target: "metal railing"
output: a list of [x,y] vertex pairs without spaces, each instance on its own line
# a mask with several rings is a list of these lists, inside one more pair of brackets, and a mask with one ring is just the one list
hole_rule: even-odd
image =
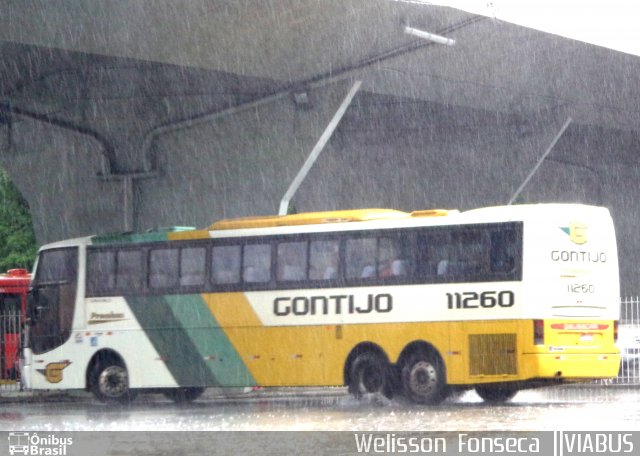
[[640,297],[627,297],[621,299],[621,315],[618,328],[619,334],[618,344],[621,351],[622,361],[619,374],[617,378],[613,380],[614,384],[640,385]]
[[20,354],[19,351],[22,344],[21,316],[19,312],[14,313],[10,312],[5,312],[0,315],[0,391],[8,391],[19,390],[19,370],[18,363]]

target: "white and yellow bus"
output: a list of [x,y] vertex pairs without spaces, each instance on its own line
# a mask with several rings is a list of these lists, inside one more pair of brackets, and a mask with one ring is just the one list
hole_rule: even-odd
[[347,386],[356,397],[368,392],[403,395],[418,403],[432,404],[442,401],[450,391],[474,388],[487,401],[509,400],[519,389],[557,383],[616,377],[621,359],[615,344],[619,306],[618,262],[613,224],[608,209],[583,205],[543,204],[494,207],[465,211],[429,210],[409,213],[382,209],[354,210],[223,220],[201,230],[182,228],[146,233],[86,237],[43,246],[39,251],[28,312],[30,321],[23,378],[31,389],[88,389],[103,401],[127,401],[138,391],[160,391],[176,400],[193,400],[207,387],[270,386]]

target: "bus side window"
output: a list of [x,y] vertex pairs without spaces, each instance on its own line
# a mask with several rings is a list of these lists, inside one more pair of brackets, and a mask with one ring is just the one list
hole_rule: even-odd
[[311,241],[310,246],[309,271],[309,280],[328,280],[337,279],[339,270],[339,242],[336,240],[321,240],[319,241]]
[[307,242],[302,241],[298,242],[283,242],[278,244],[277,251],[277,281],[295,281],[306,280],[307,276]]
[[346,242],[346,275],[348,279],[359,278],[372,278],[377,276],[376,271],[377,257],[376,253],[377,247],[377,238],[358,238],[356,239],[348,239]]
[[468,279],[475,275],[482,274],[486,267],[486,263],[483,245],[483,237],[481,231],[466,230],[459,231],[432,233],[418,236],[419,262],[419,273],[424,276],[434,276],[440,279],[450,280],[464,277]]
[[206,251],[206,247],[188,247],[180,249],[180,286],[190,286],[203,285],[205,280],[205,273]]
[[382,237],[378,239],[378,276],[383,278],[407,276],[409,273],[409,238],[406,236],[402,237]]
[[125,292],[130,291],[135,291],[140,290],[143,283],[142,270],[142,252],[139,250],[122,250],[117,252],[116,283],[116,288]]
[[148,284],[150,288],[168,288],[178,286],[179,258],[179,250],[175,248],[165,248],[163,249],[154,249],[149,252],[149,273]]
[[515,259],[516,255],[516,233],[511,229],[502,229],[491,233],[490,267],[491,272],[500,273],[506,273],[513,272],[516,265]]
[[249,283],[262,283],[269,282],[271,277],[270,267],[271,267],[271,244],[248,244],[244,246],[243,257],[243,281]]
[[446,275],[448,272],[448,268],[450,260],[449,237],[446,233],[420,233],[417,238],[417,271],[420,276],[433,278]]
[[87,295],[92,296],[104,291],[113,290],[116,284],[115,264],[115,251],[89,251],[87,255]]
[[227,284],[237,284],[240,280],[241,248],[239,245],[225,245],[213,247],[212,256],[212,277],[213,283],[222,285]]
[[486,241],[486,237],[482,231],[476,230],[466,230],[456,233],[452,236],[451,253],[453,257],[453,264],[449,264],[449,273],[459,276],[473,276],[486,273],[488,268]]

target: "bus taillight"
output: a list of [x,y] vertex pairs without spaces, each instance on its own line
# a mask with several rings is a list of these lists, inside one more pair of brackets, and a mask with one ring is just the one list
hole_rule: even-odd
[[544,343],[544,320],[535,320],[533,321],[534,329],[534,344],[537,345],[543,345]]

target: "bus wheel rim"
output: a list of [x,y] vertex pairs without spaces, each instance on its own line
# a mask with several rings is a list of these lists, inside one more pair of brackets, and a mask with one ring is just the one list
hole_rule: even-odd
[[410,372],[409,383],[410,388],[413,393],[422,396],[429,396],[436,388],[438,379],[437,378],[437,373],[435,367],[430,363],[426,361],[420,361],[414,364]]
[[128,389],[128,378],[126,369],[120,366],[109,366],[100,373],[99,380],[99,390],[103,395],[114,398],[124,395]]

